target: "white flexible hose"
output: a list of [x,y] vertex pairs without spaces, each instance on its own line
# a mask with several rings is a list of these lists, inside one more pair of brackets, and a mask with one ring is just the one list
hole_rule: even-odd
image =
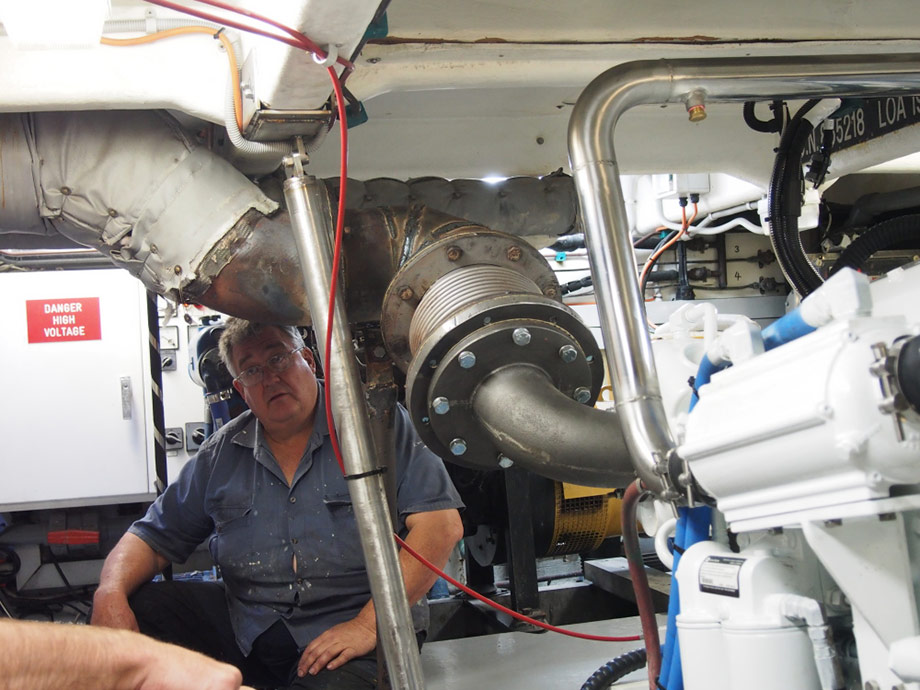
[[656,553],[659,559],[668,570],[673,570],[673,555],[669,549],[667,543],[667,539],[671,536],[676,533],[677,518],[670,518],[661,524],[655,535],[654,542]]

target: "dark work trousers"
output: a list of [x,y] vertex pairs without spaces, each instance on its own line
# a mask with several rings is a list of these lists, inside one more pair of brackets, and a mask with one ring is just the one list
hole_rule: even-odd
[[191,649],[240,668],[246,685],[264,689],[285,688],[307,690],[370,690],[376,687],[376,661],[373,655],[353,660],[333,671],[322,670],[316,676],[296,677],[296,666],[301,653],[283,622],[278,621],[255,640],[251,654],[246,658],[239,649],[232,629],[224,588],[219,582],[165,581],[145,584],[129,600],[141,632],[157,639]]

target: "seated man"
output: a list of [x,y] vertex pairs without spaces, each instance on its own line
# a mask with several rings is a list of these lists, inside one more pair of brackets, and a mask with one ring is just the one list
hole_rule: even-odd
[[[230,319],[219,343],[221,355],[249,409],[210,437],[143,518],[132,525],[106,559],[94,601],[92,624],[136,630],[196,650],[239,667],[247,684],[299,688],[374,688],[375,675],[376,618],[348,487],[333,453],[313,356],[296,329]],[[434,563],[443,566],[463,532],[457,508],[463,507],[441,461],[418,440],[404,409],[398,406],[395,425],[400,537]],[[205,538],[224,583],[180,582],[148,582],[170,562],[183,562]],[[405,552],[399,554],[409,600],[425,607],[424,596],[437,577]],[[423,631],[428,613],[412,609],[417,631]]]

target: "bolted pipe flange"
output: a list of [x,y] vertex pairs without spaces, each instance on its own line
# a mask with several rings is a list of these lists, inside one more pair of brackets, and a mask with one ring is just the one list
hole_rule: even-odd
[[[496,371],[513,364],[526,364],[544,371],[558,392],[573,401],[576,389],[585,387],[596,398],[603,380],[603,367],[596,341],[588,328],[566,307],[557,303],[550,305],[541,296],[533,296],[529,302],[502,296],[455,314],[454,319],[435,331],[420,345],[407,373],[406,394],[407,409],[423,441],[446,461],[485,470],[498,470],[497,457],[505,452],[496,445],[472,410],[471,403],[478,387]],[[525,329],[532,337],[527,347],[508,347],[516,329]],[[565,363],[558,353],[566,344],[572,346],[579,354],[573,362]],[[449,400],[449,414],[437,414],[432,407],[437,398]],[[467,451],[460,457],[449,446],[457,437],[464,441]],[[429,424],[420,424],[420,418],[430,414]],[[427,365],[430,359],[438,363],[433,367]]]
[[432,408],[436,414],[441,415],[445,414],[449,411],[450,407],[450,402],[446,397],[442,396],[437,396],[432,402]]
[[527,346],[531,341],[531,333],[527,328],[519,327],[520,328],[515,328],[512,334],[512,338],[514,343],[519,346]]

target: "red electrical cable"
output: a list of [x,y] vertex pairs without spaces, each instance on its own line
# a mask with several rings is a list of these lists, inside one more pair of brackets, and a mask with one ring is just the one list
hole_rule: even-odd
[[517,619],[537,626],[547,630],[569,636],[587,640],[611,642],[636,641],[641,639],[639,635],[629,636],[604,636],[581,633],[554,626],[531,618],[499,604],[485,597],[459,582],[442,571],[420,554],[415,551],[402,539],[394,533],[394,538],[400,546],[421,563],[467,594],[474,597],[496,609],[505,613]]
[[[344,224],[347,178],[347,129],[344,96],[340,79],[332,67],[327,67],[336,99],[340,128],[340,186],[334,246],[326,336],[324,346],[324,366],[326,370],[325,405],[332,447],[341,471],[345,474],[344,463],[338,441],[332,414],[329,358],[331,354],[331,336],[334,319],[334,308],[341,253],[342,238],[344,233]],[[514,611],[482,596],[451,577],[406,544],[397,534],[392,535],[404,550],[430,570],[471,596],[517,619],[557,633],[588,640],[614,642],[639,640],[641,636],[604,636],[581,633],[564,629],[536,620]],[[277,40],[319,54],[323,51],[311,48],[303,42],[316,46],[304,36],[290,39],[178,5],[167,0],[144,0],[147,2]],[[281,24],[246,11],[226,5],[215,0],[198,0],[207,4],[263,21],[294,36],[299,33]],[[345,65],[347,70],[353,69],[352,63],[339,57],[336,62]]]
[[[252,18],[284,31],[301,43],[305,49],[323,59],[329,55],[324,51],[317,44],[304,34],[270,18],[243,8],[235,7],[219,0],[196,0],[199,2],[231,12]],[[344,66],[349,73],[354,70],[354,64],[345,58],[337,55],[336,62]],[[345,79],[345,74],[339,79],[342,83]]]
[[241,7],[235,7],[219,0],[196,0],[197,2],[219,8],[237,14],[249,17],[270,25],[287,33],[294,38],[302,41],[311,42],[304,34],[281,23],[274,20]]
[[[227,26],[275,40],[314,54],[323,59],[327,58],[327,53],[314,42],[301,33],[268,19],[241,9],[213,1],[199,0],[213,6],[238,14],[251,17],[282,29],[291,36],[283,36],[251,26],[233,21],[217,15],[186,7],[167,0],[144,0],[148,3],[163,7],[219,24]],[[336,62],[344,66],[348,74],[354,70],[354,64],[342,57],[337,57]]]
[[346,474],[344,463],[337,437],[332,410],[330,377],[331,373],[330,359],[331,353],[331,342],[334,319],[334,310],[344,225],[347,178],[347,126],[345,110],[345,102],[340,81],[333,68],[329,66],[328,71],[333,85],[338,111],[340,130],[340,184],[334,245],[330,290],[323,363],[326,375],[326,383],[324,390],[326,413],[331,442],[336,459],[343,474]]

